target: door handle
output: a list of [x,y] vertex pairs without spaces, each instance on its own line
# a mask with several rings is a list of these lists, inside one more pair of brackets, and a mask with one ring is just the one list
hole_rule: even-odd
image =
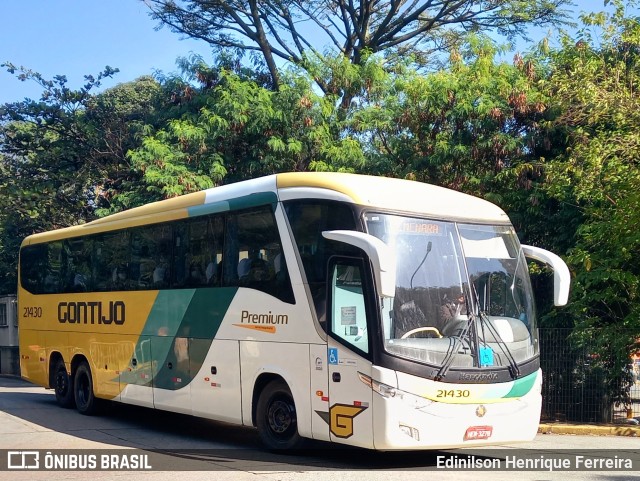
[[333,382],[340,382],[341,380],[341,374],[337,372],[333,372],[335,373],[332,373],[332,378]]

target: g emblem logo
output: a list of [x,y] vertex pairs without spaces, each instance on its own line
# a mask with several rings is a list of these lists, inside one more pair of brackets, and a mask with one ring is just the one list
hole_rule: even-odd
[[330,432],[337,437],[346,439],[352,436],[354,432],[353,425],[353,419],[368,407],[339,404],[334,404],[330,409]]

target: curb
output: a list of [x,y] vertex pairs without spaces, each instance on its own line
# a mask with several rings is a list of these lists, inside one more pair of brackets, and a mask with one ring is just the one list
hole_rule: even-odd
[[540,423],[538,430],[538,434],[554,434],[577,435],[612,436],[619,436],[640,437],[640,426],[626,425],[581,425]]

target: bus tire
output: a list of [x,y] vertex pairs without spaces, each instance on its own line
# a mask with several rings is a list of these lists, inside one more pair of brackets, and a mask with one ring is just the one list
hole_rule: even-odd
[[299,448],[302,444],[302,439],[298,433],[296,409],[291,393],[286,383],[282,381],[271,381],[260,394],[257,406],[256,423],[261,440],[268,449],[278,451]]
[[90,367],[86,361],[82,361],[78,366],[75,372],[74,381],[74,389],[73,389],[76,407],[79,413],[86,415],[92,415],[97,412],[98,402],[94,394],[93,387],[93,382]]
[[63,360],[59,359],[56,364],[54,369],[53,384],[57,403],[64,408],[72,408],[75,404],[73,384],[72,379],[69,375]]

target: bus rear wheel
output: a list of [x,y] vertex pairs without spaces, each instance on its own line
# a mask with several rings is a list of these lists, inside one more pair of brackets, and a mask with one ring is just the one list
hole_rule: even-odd
[[86,361],[82,361],[78,366],[75,372],[74,381],[74,388],[73,390],[77,411],[84,415],[92,415],[96,413],[98,401],[94,395],[93,384],[90,367]]
[[266,386],[260,395],[257,406],[257,417],[256,422],[260,438],[267,448],[273,450],[287,450],[301,447],[302,439],[298,433],[296,410],[292,396],[287,384],[281,381],[273,381]]
[[53,381],[56,400],[61,407],[68,408],[72,408],[74,405],[74,393],[72,380],[67,371],[64,361],[60,358],[55,365]]

